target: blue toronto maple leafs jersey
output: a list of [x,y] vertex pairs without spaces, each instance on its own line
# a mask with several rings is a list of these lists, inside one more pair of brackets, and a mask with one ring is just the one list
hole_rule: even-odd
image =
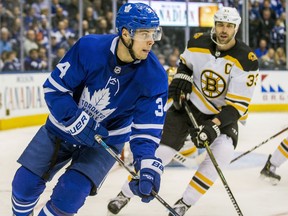
[[67,131],[63,123],[72,118],[80,107],[109,131],[109,137],[103,140],[110,145],[122,143],[129,141],[131,149],[135,158],[145,155],[154,155],[155,150],[160,141],[165,115],[164,106],[167,100],[167,93],[168,85],[167,76],[165,71],[155,55],[151,51],[145,60],[135,62],[122,66],[117,64],[116,49],[119,39],[118,35],[87,35],[78,40],[76,44],[71,48],[61,60],[48,78],[44,84],[45,99],[50,111],[50,114],[46,122],[46,128],[71,144],[79,144]]

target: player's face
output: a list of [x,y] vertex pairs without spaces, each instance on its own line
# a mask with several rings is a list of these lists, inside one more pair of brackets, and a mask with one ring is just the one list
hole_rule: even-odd
[[142,60],[146,59],[148,55],[152,48],[152,45],[155,43],[154,38],[155,31],[154,30],[140,29],[142,30],[137,30],[137,31],[134,36],[133,39],[134,40],[132,49],[133,49],[135,57],[140,60]]
[[229,43],[234,37],[236,29],[235,28],[235,24],[224,22],[216,22],[215,26],[216,40],[219,43],[224,45]]

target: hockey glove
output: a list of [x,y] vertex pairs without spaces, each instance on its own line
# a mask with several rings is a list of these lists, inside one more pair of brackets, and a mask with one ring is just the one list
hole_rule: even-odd
[[188,99],[189,95],[192,91],[192,78],[187,72],[183,71],[180,71],[176,74],[175,74],[171,83],[169,86],[168,95],[169,98],[173,98],[173,104],[176,109],[179,110],[181,109],[182,105],[181,101],[184,94],[185,99]]
[[102,137],[107,137],[108,135],[108,131],[92,118],[85,112],[81,109],[78,109],[75,116],[65,123],[66,128],[67,132],[71,134],[77,141],[84,145],[91,147],[98,145],[94,137],[96,134]]
[[164,167],[163,167],[161,159],[153,157],[144,157],[140,160],[136,160],[135,163],[135,167],[136,171],[139,170],[139,179],[133,179],[129,182],[129,186],[132,192],[136,195],[142,198],[141,201],[147,203],[154,199],[154,197],[151,193],[153,189],[155,192],[159,192],[160,186],[161,175],[163,172]]
[[193,138],[191,134],[192,140],[197,148],[205,148],[204,142],[205,143],[206,141],[208,145],[211,145],[216,138],[221,134],[219,127],[214,123],[210,120],[209,120],[205,122],[199,127],[196,137],[194,133]]

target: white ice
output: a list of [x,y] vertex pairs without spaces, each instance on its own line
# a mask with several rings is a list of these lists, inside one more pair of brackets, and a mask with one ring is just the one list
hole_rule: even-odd
[[[277,169],[277,173],[281,175],[282,179],[277,186],[273,186],[259,178],[259,174],[265,163],[268,155],[274,151],[283,138],[287,136],[287,131],[256,149],[250,153],[231,164],[229,168],[222,171],[227,182],[244,216],[281,216],[288,215],[288,162],[284,163],[281,167]],[[0,216],[12,216],[10,203],[11,187],[11,182],[15,172],[19,165],[16,161],[19,156],[39,127],[29,127],[4,131],[0,131]],[[240,134],[238,146],[235,151],[235,157],[240,154],[249,150],[288,126],[288,113],[254,113],[250,114],[246,127],[240,125]],[[204,196],[193,206],[189,210],[185,216],[229,216],[238,215],[219,177],[216,182]],[[99,192],[98,195],[88,198],[84,206],[80,210],[77,215],[82,216],[103,216],[107,215],[107,204],[110,199],[117,195],[127,175],[127,171],[116,164],[111,171]],[[177,166],[179,167],[166,167],[165,172],[162,177],[162,183],[159,195],[168,203],[172,206],[175,201],[179,199],[187,185],[195,170]],[[122,216],[167,216],[168,212],[164,206],[155,199],[148,204],[142,202],[136,197],[117,215]],[[57,175],[54,180],[47,184],[47,188],[43,194],[35,210],[36,215],[48,199],[59,175]]]

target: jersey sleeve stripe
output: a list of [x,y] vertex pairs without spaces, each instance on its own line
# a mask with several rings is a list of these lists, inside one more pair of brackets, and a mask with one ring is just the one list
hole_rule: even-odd
[[109,136],[121,135],[126,134],[131,132],[131,125],[130,125],[126,126],[126,127],[115,130],[109,130]]
[[229,55],[228,55],[223,58],[234,63],[235,65],[236,66],[241,70],[243,71],[244,70],[240,62],[235,58]]
[[130,141],[136,139],[147,139],[151,140],[156,143],[158,144],[160,143],[160,139],[152,136],[151,135],[143,134],[136,134],[131,136],[130,137]]
[[241,104],[237,104],[232,102],[228,100],[225,100],[228,106],[229,105],[230,105],[237,109],[240,113],[241,116],[246,112],[248,107],[244,106],[244,108]]
[[188,48],[189,51],[194,53],[199,52],[197,53],[202,53],[211,54],[211,53],[209,49],[201,48]]
[[56,90],[49,88],[45,88],[43,89],[44,93],[44,94],[52,92],[56,92]]
[[251,99],[252,98],[237,95],[229,93],[227,93],[226,96],[226,98],[230,99],[229,98],[233,100],[242,101],[248,103],[250,103]]
[[48,80],[52,86],[53,86],[57,89],[62,92],[71,92],[71,91],[65,88],[55,81],[52,77],[53,76],[49,76],[48,79]]
[[161,124],[133,124],[132,127],[136,129],[163,129],[163,125]]

